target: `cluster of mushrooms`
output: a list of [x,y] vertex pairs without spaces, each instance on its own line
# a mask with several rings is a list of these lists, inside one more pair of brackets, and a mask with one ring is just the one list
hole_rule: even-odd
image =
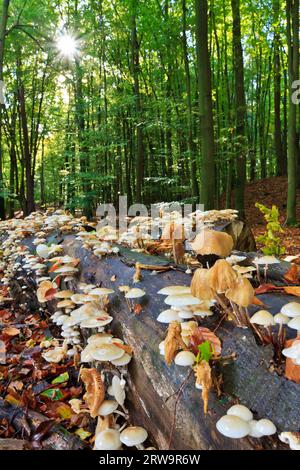
[[[211,224],[222,219],[233,220],[237,217],[236,211],[222,211],[196,212],[185,218],[178,211],[168,212],[166,207],[162,206],[158,209],[161,216],[156,219],[139,216],[132,220],[129,229],[121,234],[109,224],[104,227],[89,223],[95,230],[85,231],[86,218],[77,219],[61,210],[54,213],[35,213],[23,220],[14,219],[0,223],[0,231],[5,232],[7,237],[2,244],[2,262],[0,266],[4,273],[2,281],[7,286],[16,274],[24,271],[35,276],[37,287],[37,297],[43,308],[49,300],[56,299],[57,310],[51,315],[52,322],[61,327],[62,344],[57,340],[45,341],[43,356],[47,362],[59,362],[68,357],[79,357],[82,364],[95,362],[102,365],[102,373],[95,369],[82,369],[82,377],[87,389],[85,400],[92,416],[97,418],[95,449],[104,450],[120,449],[124,446],[142,448],[148,436],[144,428],[128,425],[128,412],[125,407],[126,367],[132,358],[133,350],[105,329],[114,320],[108,312],[109,298],[115,290],[74,281],[79,271],[79,260],[63,254],[62,246],[47,243],[47,236],[55,229],[65,234],[77,232],[76,239],[82,242],[83,247],[92,251],[99,258],[111,254],[118,254],[120,248],[114,243],[122,243],[138,251],[146,251],[153,241],[148,233],[153,227],[158,229],[158,237],[167,247],[166,256],[170,256],[170,240],[175,258],[178,253],[178,242],[183,250],[186,262],[189,249],[203,266],[195,270],[190,286],[166,286],[157,293],[165,297],[166,309],[158,314],[157,321],[169,325],[166,337],[158,347],[168,366],[173,362],[178,366],[194,368],[196,380],[195,386],[202,391],[205,413],[207,409],[208,392],[212,384],[209,365],[199,361],[191,346],[191,337],[202,321],[218,312],[241,328],[250,328],[262,343],[271,343],[280,347],[283,355],[300,366],[300,338],[284,349],[286,326],[295,329],[300,336],[300,303],[291,302],[283,306],[280,312],[274,316],[266,310],[260,310],[250,316],[248,308],[254,302],[254,290],[250,281],[254,273],[260,281],[261,267],[266,281],[269,265],[280,262],[273,256],[262,256],[254,259],[249,266],[240,265],[247,258],[232,254],[233,240],[227,233],[211,230]],[[229,438],[241,438],[247,436],[258,438],[276,433],[274,423],[266,419],[254,420],[252,412],[243,405],[234,405],[217,423],[218,431]],[[129,310],[134,311],[135,303],[145,295],[145,291],[137,287],[120,286],[119,290],[124,294]],[[182,225],[187,222],[191,228],[197,221],[201,229],[192,242],[188,239],[192,233]],[[34,236],[35,254],[21,244],[23,237]],[[299,448],[299,443],[293,442],[294,434],[286,432],[279,436],[282,441]],[[70,404],[78,413],[86,409],[81,400],[73,399]],[[86,347],[82,348],[82,331],[93,333],[88,337]],[[136,265],[135,283],[140,280],[140,268]],[[214,349],[214,359],[220,355],[220,351]],[[60,279],[65,288],[60,288]],[[96,383],[100,389],[93,389]]]
[[[100,252],[95,252],[98,248],[105,249],[96,244],[92,245],[90,237],[82,236],[84,219],[76,219],[59,211],[58,214],[44,215],[37,214],[37,219],[31,216],[24,220],[13,223],[9,221],[0,224],[8,236],[3,243],[2,266],[4,274],[2,281],[5,285],[9,285],[11,279],[18,273],[33,274],[37,284],[37,297],[41,305],[41,311],[45,308],[48,301],[55,299],[57,309],[51,316],[52,322],[61,327],[62,345],[58,339],[46,340],[41,343],[43,358],[48,362],[58,363],[69,357],[75,357],[82,363],[92,363],[103,364],[102,373],[93,368],[80,369],[80,375],[86,387],[85,404],[80,399],[70,399],[70,405],[75,413],[89,412],[92,417],[97,419],[94,448],[98,450],[114,450],[134,446],[141,450],[149,434],[143,427],[129,425],[129,416],[125,405],[127,364],[131,361],[133,350],[120,339],[105,331],[105,326],[109,325],[113,318],[108,314],[109,296],[114,290],[79,282],[75,291],[75,277],[79,271],[79,260],[63,254],[63,246],[47,243],[47,235],[54,229],[66,233],[77,229],[79,236],[88,249],[93,246],[94,254],[100,257]],[[35,254],[19,243],[24,237],[34,235]],[[141,295],[134,288],[125,292],[129,303]],[[86,346],[82,349],[82,333],[91,331],[95,334],[88,336]],[[105,252],[107,253],[118,253],[116,249]],[[114,367],[106,369],[108,362]],[[64,285],[64,289],[59,288],[60,283]],[[112,381],[108,379],[112,373]],[[108,383],[106,391],[104,383]]]

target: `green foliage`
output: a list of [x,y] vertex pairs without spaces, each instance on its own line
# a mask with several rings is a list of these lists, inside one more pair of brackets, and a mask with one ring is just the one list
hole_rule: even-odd
[[206,340],[198,346],[198,351],[199,351],[196,358],[196,363],[201,363],[199,362],[204,361],[208,362],[212,359],[213,355],[213,349],[214,349],[210,342],[207,340]]
[[276,235],[284,232],[284,231],[279,221],[279,212],[278,208],[274,204],[271,209],[259,203],[256,203],[255,206],[262,212],[267,223],[266,227],[266,231],[263,235],[259,236],[257,240],[264,245],[261,251],[266,255],[272,255],[279,256],[285,253],[285,248],[281,244],[281,239]]

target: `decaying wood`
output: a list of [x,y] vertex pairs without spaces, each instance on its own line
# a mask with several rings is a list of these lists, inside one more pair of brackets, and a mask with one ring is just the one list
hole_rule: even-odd
[[[157,316],[166,307],[163,296],[157,295],[157,291],[167,285],[191,283],[191,276],[181,271],[174,269],[154,275],[144,270],[139,286],[146,291],[146,295],[141,299],[142,311],[140,315],[136,316],[128,311],[124,295],[119,292],[118,286],[131,284],[137,262],[154,265],[159,262],[157,258],[134,253],[127,249],[122,250],[121,256],[110,256],[100,260],[90,252],[82,248],[82,244],[71,235],[67,235],[62,242],[65,253],[81,259],[79,281],[101,285],[115,290],[115,294],[110,297],[110,313],[114,318],[111,328],[115,335],[123,338],[134,350],[134,355],[129,367],[128,384],[128,405],[132,422],[145,427],[149,432],[150,436],[160,449],[166,449],[174,415],[175,393],[186,378],[187,369],[174,365],[168,367],[159,352],[158,345],[166,336],[167,326],[156,321]],[[273,354],[271,346],[264,347],[256,344],[253,334],[248,330],[235,327],[231,322],[223,322],[218,329],[218,335],[222,342],[222,354],[228,356],[235,352],[237,358],[226,365],[220,361],[219,372],[223,380],[222,386],[223,394],[219,399],[214,392],[210,393],[208,414],[204,416],[202,403],[192,378],[187,385],[177,406],[176,426],[172,439],[172,448],[177,449],[263,449],[286,448],[276,437],[258,439],[246,438],[237,440],[225,438],[216,431],[216,421],[227,412],[229,405],[240,402],[251,408],[256,418],[270,418],[280,431],[298,431],[300,420],[300,385],[280,376],[270,368]],[[272,313],[277,313],[283,304],[295,298],[276,293],[258,296]],[[220,317],[216,314],[203,322],[203,326],[213,329],[219,324]],[[161,259],[161,263],[169,263]]]

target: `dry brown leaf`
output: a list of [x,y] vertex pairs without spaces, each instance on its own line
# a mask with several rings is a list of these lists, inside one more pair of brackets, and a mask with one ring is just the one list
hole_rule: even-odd
[[181,328],[180,323],[175,321],[170,323],[168,329],[167,335],[164,341],[165,359],[167,365],[170,366],[178,351],[182,349],[183,350],[187,350],[187,348],[181,337]]
[[55,293],[56,293],[56,288],[55,290],[51,281],[43,281],[37,290],[37,294],[38,300],[40,303],[43,303],[52,299],[53,298]]
[[[291,380],[297,383],[300,383],[300,366],[295,364],[291,358],[286,358],[285,373],[285,377],[289,380]],[[299,335],[298,337],[292,339],[285,342],[285,348],[287,348],[291,347],[294,342],[300,340],[300,339]]]
[[86,391],[85,395],[83,397],[87,404],[90,412],[91,417],[93,418],[97,417],[99,408],[104,400],[105,396],[105,388],[100,373],[94,368],[88,369],[84,367],[81,371],[80,376],[85,385]]
[[299,275],[300,267],[295,264],[292,264],[291,267],[284,276],[284,279],[289,282],[294,283],[298,283],[299,281]]
[[300,286],[284,286],[283,289],[287,294],[294,295],[298,297],[300,297]]
[[204,411],[204,414],[206,414],[208,410],[208,406],[209,392],[212,386],[211,368],[208,362],[206,361],[201,361],[198,365],[194,367],[195,374],[196,378],[196,383],[202,387],[202,395]]
[[12,327],[8,327],[4,329],[3,329],[2,333],[7,336],[15,336],[19,335],[20,331],[18,328]]
[[254,297],[252,303],[254,305],[261,306],[265,306],[265,305],[261,300],[256,297]]

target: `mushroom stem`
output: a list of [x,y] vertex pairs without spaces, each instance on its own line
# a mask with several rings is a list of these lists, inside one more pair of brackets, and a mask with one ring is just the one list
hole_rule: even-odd
[[266,284],[267,281],[267,276],[268,266],[267,263],[264,267],[264,280]]
[[133,310],[132,304],[131,303],[129,299],[128,298],[124,298],[126,299],[126,302],[128,306],[130,312],[134,311]]
[[255,264],[257,272],[257,279],[260,284],[261,282],[260,273],[259,269],[259,266],[256,262]]

